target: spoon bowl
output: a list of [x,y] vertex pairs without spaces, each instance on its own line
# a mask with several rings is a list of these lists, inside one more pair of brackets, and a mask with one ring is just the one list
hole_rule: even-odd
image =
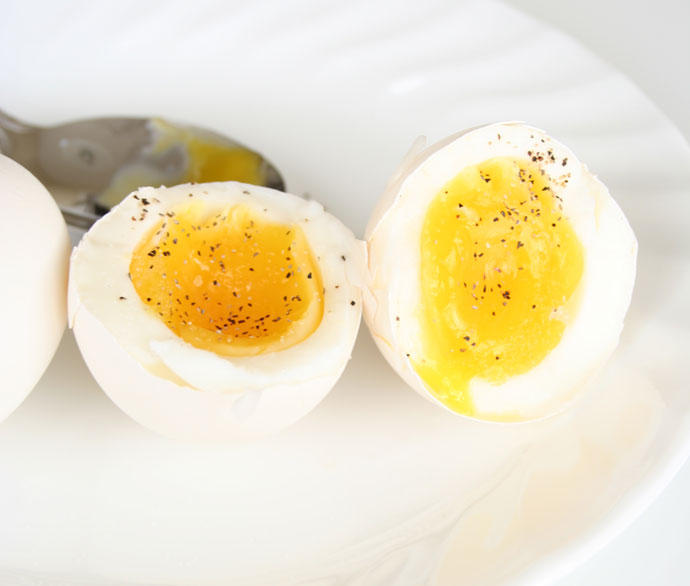
[[141,186],[170,186],[182,183],[233,180],[285,190],[284,182],[278,170],[260,154],[225,136],[202,128],[171,122],[158,118],[98,118],[82,120],[49,127],[40,127],[25,123],[0,110],[0,152],[15,160],[35,175],[47,188],[56,200],[68,224],[86,230],[100,217],[132,191]]

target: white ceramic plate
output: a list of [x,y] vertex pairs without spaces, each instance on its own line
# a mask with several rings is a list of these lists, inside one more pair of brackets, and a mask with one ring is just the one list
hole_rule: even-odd
[[431,1],[412,3],[330,2],[135,2],[115,2],[8,2],[0,20],[0,106],[20,117],[42,123],[106,114],[157,114],[215,128],[265,152],[284,173],[291,191],[320,199],[359,235],[386,179],[417,135],[426,134],[432,141],[463,128],[498,120],[526,120],[568,144],[606,183],[629,217],[640,241],[639,276],[621,347],[595,386],[568,413],[538,423],[503,426],[458,420],[417,396],[393,374],[363,330],[342,381],[314,412],[284,434],[257,443],[220,448],[184,445],[158,438],[130,421],[97,388],[68,332],[47,374],[26,402],[0,426],[0,584],[224,584],[262,586],[490,585],[548,583],[576,565],[623,528],[656,496],[690,452],[690,376],[686,356],[690,341],[690,234],[685,227],[690,208],[690,147],[632,84],[568,39],[502,5],[488,2]]

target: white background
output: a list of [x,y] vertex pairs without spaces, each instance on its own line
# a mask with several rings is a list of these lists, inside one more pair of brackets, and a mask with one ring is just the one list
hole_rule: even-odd
[[[586,47],[632,79],[690,140],[690,65],[690,2],[686,0],[629,0],[625,1],[585,0],[569,3],[540,0],[505,0],[511,5],[571,35]],[[686,464],[677,477],[655,504],[636,521],[627,531],[570,576],[560,581],[556,586],[641,585],[690,585],[690,464]]]
[[[510,4],[568,34],[633,80],[690,140],[690,3],[686,0],[623,1],[586,0],[575,2],[557,2],[546,0],[506,0]],[[556,586],[610,586],[615,585],[638,586],[678,586],[690,584],[690,463],[688,461],[656,502],[621,535],[603,550],[567,577],[558,582]]]

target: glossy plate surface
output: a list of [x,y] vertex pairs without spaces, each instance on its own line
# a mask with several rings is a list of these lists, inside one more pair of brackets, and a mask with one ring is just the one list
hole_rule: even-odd
[[690,147],[659,112],[630,82],[567,38],[499,3],[435,1],[412,3],[332,2],[120,2],[11,3],[0,23],[0,93],[4,110],[42,125],[89,116],[155,114],[216,129],[267,155],[283,173],[290,191],[319,199],[360,236],[384,184],[416,137],[425,133],[431,142],[461,129],[499,120],[523,120],[544,129],[573,149],[605,183],[626,213],[640,241],[638,281],[620,348],[593,388],[566,413],[538,423],[507,426],[461,421],[420,398],[395,376],[362,328],[351,362],[337,387],[315,411],[285,433],[256,443],[220,448],[179,444],[156,437],[132,422],[99,390],[82,361],[71,333],[67,333],[49,370],[25,403],[0,426],[0,584],[149,584],[363,586],[546,584],[564,573],[624,528],[662,489],[690,452],[690,372],[688,368],[690,275]]

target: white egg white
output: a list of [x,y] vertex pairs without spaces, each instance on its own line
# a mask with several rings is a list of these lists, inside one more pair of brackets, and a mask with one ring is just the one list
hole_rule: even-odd
[[454,135],[423,151],[418,144],[392,179],[372,216],[365,236],[368,244],[368,283],[364,295],[364,317],[380,350],[395,370],[409,385],[426,398],[441,405],[415,371],[407,355],[421,355],[419,324],[413,317],[420,302],[420,235],[427,208],[440,189],[464,168],[494,157],[516,157],[529,160],[528,151],[540,153],[552,152],[554,160],[549,157],[537,162],[556,182],[553,188],[562,200],[564,213],[569,219],[583,247],[585,259],[584,271],[576,293],[564,309],[567,325],[561,341],[536,367],[501,384],[493,384],[478,377],[473,378],[469,387],[477,418],[491,420],[508,415],[523,420],[539,418],[561,410],[609,356],[616,347],[630,301],[635,277],[637,242],[626,218],[605,187],[569,150],[542,131],[519,123],[505,123],[487,126]]
[[67,308],[67,276],[70,245],[66,224],[54,200],[42,184],[26,168],[0,154],[0,200],[4,206],[0,222],[0,246],[3,252],[2,261],[3,282],[0,312],[3,333],[0,337],[0,371],[4,377],[0,389],[0,422],[13,412],[35,386],[53,357],[65,328]]
[[[282,429],[310,411],[336,383],[349,359],[359,326],[364,253],[362,245],[345,226],[315,202],[267,188],[229,182],[139,189],[94,225],[72,254],[69,289],[69,321],[87,364],[101,387],[121,409],[144,426],[170,437],[207,441],[221,441],[236,438],[256,437]],[[128,275],[132,254],[138,243],[161,221],[161,214],[189,201],[190,194],[203,201],[209,214],[240,203],[267,221],[300,226],[320,268],[324,292],[324,315],[317,329],[303,341],[285,350],[244,357],[225,357],[190,345],[178,337],[141,301]]]

